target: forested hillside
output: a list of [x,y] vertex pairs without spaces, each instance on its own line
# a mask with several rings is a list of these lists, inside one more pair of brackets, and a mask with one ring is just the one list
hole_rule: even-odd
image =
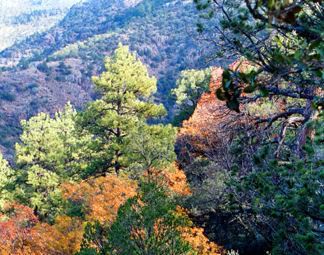
[[[324,117],[323,113],[324,97],[324,43],[324,4],[319,0],[300,1],[198,0],[192,1],[91,1],[75,6],[62,22],[42,35],[36,35],[4,52],[8,61],[18,60],[19,65],[5,68],[1,74],[2,94],[1,105],[3,126],[1,136],[2,143],[9,149],[8,135],[17,136],[11,159],[0,153],[0,254],[7,255],[268,255],[322,255],[324,251],[324,198]],[[196,32],[203,43],[199,44],[184,30]],[[170,99],[174,104],[171,115],[167,107]],[[210,61],[204,65],[200,62],[205,54]],[[98,9],[86,9],[96,2]]]
[[[91,0],[72,7],[65,17],[59,24],[43,34],[37,34],[14,46],[7,49],[1,53],[1,60],[4,64],[0,79],[0,89],[2,101],[1,110],[2,117],[0,129],[4,137],[0,143],[6,147],[10,147],[14,142],[19,132],[19,119],[27,118],[41,111],[53,112],[63,106],[67,101],[71,101],[76,107],[81,107],[86,102],[95,97],[90,80],[91,76],[99,73],[102,69],[103,59],[113,51],[119,42],[129,45],[132,50],[136,51],[141,60],[149,67],[150,73],[155,75],[158,79],[158,92],[156,96],[156,100],[164,103],[169,110],[172,104],[169,97],[170,91],[175,85],[175,81],[178,74],[182,69],[203,67],[206,63],[197,38],[196,28],[186,24],[194,24],[198,16],[198,12],[190,1],[149,1],[115,1]],[[9,122],[12,127],[9,131],[7,127]]]

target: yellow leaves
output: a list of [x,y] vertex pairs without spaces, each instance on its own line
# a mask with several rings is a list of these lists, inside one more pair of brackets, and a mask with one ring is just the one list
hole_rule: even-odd
[[72,255],[79,251],[81,244],[83,236],[83,225],[81,221],[77,218],[73,218],[66,216],[57,217],[54,225],[44,224],[39,224],[34,227],[34,230],[40,238],[34,240],[33,246],[38,248],[42,250],[43,254]]
[[191,193],[190,188],[188,185],[185,173],[180,169],[176,163],[174,163],[161,170],[159,169],[152,169],[148,170],[146,177],[158,183],[166,186],[173,192],[179,195],[184,195],[182,196],[190,195]]
[[[85,221],[78,217],[72,217],[64,215],[58,216],[53,225],[39,222],[31,209],[23,206],[16,206],[14,212],[5,223],[0,222],[0,255],[9,255],[13,254],[22,255],[72,255],[76,253],[80,250],[86,222],[93,222],[98,221],[102,224],[112,224],[116,218],[119,207],[126,202],[127,199],[137,195],[137,183],[123,177],[118,177],[114,175],[102,176],[104,177],[93,178],[77,183],[66,183],[61,186],[63,197],[72,203],[82,206],[85,218]],[[151,170],[148,177],[152,178],[161,184],[168,187],[172,193],[179,195],[189,195],[190,191],[184,173],[175,163],[169,167],[159,171],[155,169]],[[221,248],[209,241],[207,237],[203,234],[203,229],[190,226],[188,227],[180,227],[181,237],[188,242],[199,255],[216,255],[221,254]],[[153,227],[153,229],[157,235],[162,235],[168,230],[161,219],[157,219]],[[132,234],[133,238],[145,238],[147,234],[143,229],[134,227]],[[178,207],[175,213],[180,215],[184,215],[191,223],[184,208]],[[9,238],[8,242],[4,242],[4,237]],[[143,206],[140,200],[138,205]],[[10,230],[10,235],[5,231]]]
[[191,227],[187,227],[189,228],[184,228],[182,231],[182,236],[192,247],[199,255],[220,255],[224,253],[224,252],[223,248],[210,241],[209,240],[204,234],[203,232],[203,228]]
[[18,204],[9,204],[4,208],[6,212],[6,218],[4,215],[0,215],[0,254],[3,255],[13,255],[11,254],[20,255],[26,254],[35,255],[42,254],[38,250],[34,252],[31,243],[35,236],[33,229],[33,227],[38,221],[37,217],[33,214],[33,210],[31,208]]
[[[57,217],[53,225],[45,223],[37,223],[37,218],[33,213],[32,209],[18,205],[14,205],[14,212],[9,219],[4,222],[0,222],[0,255],[28,255],[72,255],[79,251],[84,233],[84,223],[80,218],[63,215]],[[98,221],[103,224],[112,223],[116,217],[119,207],[129,198],[136,195],[136,183],[132,181],[114,176],[108,176],[104,177],[94,178],[78,183],[67,183],[62,186],[62,192],[65,198],[69,200],[73,203],[80,203],[84,204],[86,221]]]
[[[189,226],[180,228],[181,235],[184,240],[188,242],[195,252],[197,252],[197,255],[220,255],[225,253],[224,249],[213,242],[212,242],[206,237],[204,233],[204,229],[194,226],[193,221],[192,223],[189,219]],[[175,214],[190,218],[187,216],[188,212],[185,208],[178,206],[177,207],[175,213]]]
[[112,175],[104,177],[92,178],[86,181],[84,181],[78,184],[71,184],[67,183],[62,186],[64,197],[74,203],[83,203],[84,207],[86,210],[86,219],[89,221],[98,221],[101,223],[112,223],[116,217],[118,209],[127,199],[136,195],[136,182]]
[[190,195],[191,193],[190,188],[188,185],[186,176],[184,172],[175,164],[165,171],[161,172],[169,188],[174,192],[180,195]]
[[0,217],[4,220],[0,222],[0,255],[48,255],[52,254],[59,255],[73,255],[79,250],[83,235],[83,227],[82,222],[78,219],[65,216],[59,216],[56,220],[54,225],[50,225],[46,223],[40,223],[34,214],[32,209],[22,205],[14,204],[8,207],[10,218],[6,219]]

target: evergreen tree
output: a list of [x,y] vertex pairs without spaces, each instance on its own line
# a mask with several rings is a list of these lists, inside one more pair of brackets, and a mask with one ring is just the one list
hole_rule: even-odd
[[[106,228],[102,227],[98,224],[88,225],[80,254],[85,255],[95,254],[141,255],[162,255],[166,254],[183,255],[195,254],[188,242],[182,239],[180,227],[186,227],[191,224],[189,218],[180,212],[176,211],[176,204],[171,196],[162,188],[153,183],[142,183],[139,194],[133,198],[131,198],[122,206],[119,209],[116,221],[110,227]],[[93,243],[100,244],[99,249],[94,248]]]
[[137,175],[145,170],[149,170],[153,168],[162,168],[174,161],[176,157],[174,150],[174,146],[176,138],[176,129],[170,125],[148,125],[142,122],[141,122],[134,131],[135,132],[130,133],[129,142],[127,146],[126,151],[129,163],[129,169],[133,174]]
[[[313,140],[309,139],[304,147],[305,158],[301,159],[292,154],[284,161],[275,160],[271,157],[275,148],[269,146],[264,147],[259,152],[254,155],[254,170],[243,176],[236,172],[232,177],[231,183],[232,189],[228,191],[228,196],[232,202],[232,209],[236,208],[241,212],[239,217],[245,218],[245,223],[253,226],[258,232],[268,243],[271,250],[272,254],[283,254],[302,255],[311,254],[318,255],[323,253],[324,245],[322,240],[323,236],[321,229],[324,220],[323,215],[323,155],[324,147],[323,143],[324,135],[323,129],[324,114],[320,113],[317,120],[308,122],[307,125],[319,131],[314,134]],[[244,216],[244,210],[254,212]]]
[[183,121],[188,119],[192,114],[195,109],[199,99],[201,95],[209,90],[210,79],[211,77],[211,72],[210,68],[203,70],[188,70],[182,71],[178,79],[176,84],[176,88],[172,90],[172,94],[176,97],[176,103],[178,110],[174,119],[174,124],[178,125],[182,123]]
[[[278,0],[268,1],[237,0],[223,1],[195,0],[197,8],[202,11],[200,29],[215,29],[218,33],[217,38],[211,38],[221,54],[242,59],[223,71],[222,84],[216,91],[218,99],[223,100],[230,109],[247,116],[247,109],[252,106],[259,110],[258,114],[248,116],[250,126],[244,134],[236,132],[236,137],[243,136],[238,145],[232,144],[234,160],[240,160],[239,164],[233,166],[236,178],[227,186],[233,215],[242,222],[242,226],[257,239],[262,240],[264,247],[274,254],[323,254],[323,232],[319,226],[323,225],[323,208],[321,204],[323,192],[323,149],[317,151],[316,139],[322,142],[323,130],[316,122],[323,123],[323,48],[324,6],[323,1],[312,0],[302,1],[282,1]],[[265,103],[275,106],[270,112],[262,112],[260,106]]]
[[16,180],[15,174],[14,170],[10,167],[8,163],[3,157],[1,153],[0,154],[0,210],[4,205],[5,203],[12,199],[12,192],[15,180]]
[[59,186],[63,181],[73,177],[77,173],[86,166],[86,162],[85,155],[90,154],[85,145],[89,140],[90,136],[80,136],[76,130],[75,125],[76,112],[70,104],[67,104],[64,110],[55,114],[53,119],[47,114],[41,113],[27,121],[22,121],[23,132],[20,138],[20,142],[16,144],[17,181],[15,195],[19,201],[30,206],[42,217],[51,218],[56,214],[55,209],[59,210],[61,200]]
[[[93,134],[94,138],[92,146],[97,153],[85,175],[98,174],[104,174],[108,171],[114,170],[117,175],[123,169],[129,166],[129,152],[128,148],[130,141],[130,135],[147,131],[147,128],[143,129],[139,128],[145,126],[148,119],[161,116],[165,114],[165,110],[163,106],[152,103],[152,94],[156,92],[156,79],[149,76],[147,68],[141,63],[133,53],[129,52],[129,48],[120,44],[112,57],[108,57],[105,62],[106,71],[99,77],[94,77],[93,81],[97,89],[101,94],[101,98],[90,104],[85,111],[81,114],[80,121],[81,127]],[[132,137],[133,140],[138,138]]]

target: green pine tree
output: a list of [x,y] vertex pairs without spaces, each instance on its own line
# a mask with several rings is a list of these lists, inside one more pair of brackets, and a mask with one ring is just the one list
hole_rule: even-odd
[[164,106],[152,103],[152,96],[156,91],[156,79],[150,76],[147,69],[135,55],[136,54],[130,52],[128,47],[120,44],[112,57],[108,57],[105,62],[106,71],[98,77],[94,77],[93,81],[97,89],[101,94],[101,98],[90,104],[85,111],[81,114],[80,121],[81,127],[93,134],[94,138],[92,147],[97,153],[85,175],[100,174],[104,174],[109,171],[114,171],[118,175],[122,169],[129,167],[131,163],[129,159],[133,153],[128,147],[130,143],[137,139],[136,134],[143,134],[143,132],[148,132],[146,121],[152,118],[163,116],[165,112]]
[[[103,227],[98,224],[89,224],[86,228],[85,237],[79,255],[97,255],[101,254],[136,255],[162,255],[166,254],[183,255],[190,255],[196,254],[191,247],[181,236],[180,228],[188,226],[191,224],[188,217],[176,212],[176,204],[173,197],[169,195],[165,189],[154,183],[148,182],[141,183],[139,194],[133,198],[129,199],[124,205],[119,208],[117,218],[111,226],[107,227]],[[94,244],[100,244],[96,249]]]
[[183,121],[188,119],[194,111],[197,105],[199,99],[203,93],[209,91],[209,85],[211,77],[211,70],[212,69],[208,68],[203,70],[188,70],[182,71],[178,79],[176,84],[176,88],[172,90],[172,94],[175,96],[176,100],[177,111],[173,121],[175,125],[180,125]]
[[9,166],[8,162],[4,159],[2,154],[0,152],[0,210],[4,205],[4,204],[12,199],[12,192],[14,183],[16,179],[14,170]]
[[176,141],[176,129],[170,125],[148,125],[142,122],[137,127],[130,135],[129,142],[127,146],[126,151],[129,162],[129,169],[133,174],[137,175],[142,172],[149,169],[154,168],[162,168],[166,166],[177,159],[174,150],[174,145]]
[[60,208],[62,202],[61,199],[59,187],[61,183],[73,177],[77,178],[76,174],[86,167],[87,161],[86,156],[91,155],[87,148],[86,143],[90,140],[90,136],[81,136],[77,133],[75,122],[76,112],[70,104],[67,104],[64,110],[56,113],[52,119],[48,114],[41,113],[27,121],[22,121],[23,132],[20,137],[20,142],[16,144],[16,161],[17,169],[16,174],[17,178],[15,195],[17,200],[22,203],[34,208],[37,214],[45,219],[52,219]]

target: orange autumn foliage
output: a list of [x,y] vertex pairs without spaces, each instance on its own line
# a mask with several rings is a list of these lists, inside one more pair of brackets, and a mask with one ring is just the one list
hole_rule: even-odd
[[82,203],[85,209],[86,219],[88,221],[98,221],[101,223],[112,223],[116,216],[119,208],[127,199],[136,195],[136,190],[137,186],[135,182],[130,180],[125,179],[112,175],[104,177],[92,178],[77,184],[73,184],[67,183],[62,186],[63,194],[65,198],[73,203]]
[[162,185],[164,185],[170,190],[175,193],[179,195],[186,196],[191,194],[190,188],[187,182],[187,179],[185,174],[183,170],[179,168],[179,167],[175,162],[168,167],[161,170],[162,169],[150,169],[149,174],[148,172],[147,177]]
[[[183,239],[187,241],[198,255],[218,255],[225,254],[225,250],[220,246],[210,241],[203,233],[204,229],[196,227],[192,223],[192,226],[180,229]],[[190,188],[188,184],[186,176],[183,170],[180,169],[178,165],[174,164],[168,168],[161,171],[155,171],[156,177],[162,177],[162,180],[170,190],[178,194],[183,196],[187,196],[191,194]],[[187,215],[186,210],[178,206],[176,213]],[[156,225],[159,226],[159,224]],[[156,228],[159,229],[159,227]]]
[[[204,229],[202,228],[197,227],[190,221],[190,225],[186,227],[182,227],[180,230],[182,238],[189,243],[193,250],[199,255],[221,255],[225,254],[225,249],[224,251],[223,247],[219,246],[215,243],[210,241],[205,235],[204,233]],[[174,213],[188,217],[187,213],[189,212],[183,208],[178,206],[176,212]]]
[[[79,250],[83,235],[83,229],[82,224],[79,220],[64,216],[59,216],[53,226],[46,223],[40,223],[31,208],[18,204],[14,204],[7,207],[9,218],[0,222],[0,255],[72,255]],[[2,219],[6,216],[2,215]]]
[[212,73],[210,87],[210,92],[203,93],[197,104],[195,111],[189,119],[183,122],[177,138],[177,147],[181,149],[179,153],[181,159],[189,162],[194,158],[201,156],[206,156],[209,152],[210,148],[222,142],[219,124],[223,122],[233,114],[226,107],[225,103],[217,99],[215,92],[217,88],[221,85],[223,69],[219,68],[212,69]]
[[183,239],[187,241],[196,252],[200,255],[219,255],[224,254],[224,249],[221,247],[212,242],[205,236],[203,232],[203,228],[193,227],[189,227],[182,230],[182,235]]
[[34,225],[37,224],[38,220],[34,214],[32,209],[28,207],[18,204],[9,205],[5,208],[6,214],[0,215],[0,255],[43,255],[40,251],[34,249],[32,245],[33,241],[38,239],[37,232],[36,234],[33,230]]
[[[12,205],[8,210],[9,218],[0,222],[0,255],[72,255],[79,251],[83,236],[85,223],[79,217],[58,216],[53,225],[39,222],[32,209],[21,205]],[[70,183],[66,183],[62,187],[64,197],[74,203],[80,203],[84,204],[86,221],[94,221],[99,220],[102,224],[112,223],[115,219],[119,208],[127,199],[136,195],[136,190],[137,186],[135,182],[115,176],[94,178],[74,184]],[[185,173],[174,164],[170,167],[161,171],[154,170],[155,179],[169,187],[171,191],[181,195],[189,195],[190,191],[186,179]],[[203,255],[212,254],[216,255],[220,254],[221,248],[211,242],[204,236],[202,228],[188,227],[181,230],[184,239],[187,240],[197,253]]]
[[[191,246],[192,250],[193,251],[187,254],[197,255],[222,255],[226,254],[226,250],[224,248],[209,240],[204,233],[204,229],[194,226],[193,222],[189,218],[187,210],[179,206],[178,205],[176,209],[173,213],[177,216],[182,218],[185,226],[175,228],[180,232],[181,238],[185,241]],[[170,230],[170,226],[161,218],[157,218],[155,222],[153,228],[156,237],[162,237]],[[147,240],[149,237],[149,232],[142,228],[132,228],[131,231],[131,235],[134,240]],[[138,201],[140,206],[144,206],[143,201]]]
[[[73,218],[66,216],[58,216],[55,221],[55,225],[51,225],[44,223],[40,223],[35,226],[32,230],[39,236],[39,240],[33,240],[35,241],[32,246],[43,252],[40,254],[63,255],[72,255],[79,251],[81,244],[83,236],[83,225],[81,221],[77,218]],[[45,245],[39,245],[41,244],[47,244]]]
[[[177,148],[179,148],[179,157],[182,163],[191,163],[193,159],[200,157],[206,157],[211,158],[214,154],[221,155],[228,153],[223,149],[227,147],[228,141],[232,139],[235,134],[234,130],[247,123],[248,120],[240,114],[228,109],[225,102],[218,99],[216,95],[216,90],[222,86],[223,72],[222,68],[216,67],[212,69],[209,88],[209,92],[203,93],[198,102],[195,111],[189,119],[183,122],[177,137]],[[237,61],[228,67],[233,70],[236,69],[243,71],[250,66],[247,62],[242,62]]]
[[[15,204],[8,208],[8,220],[4,215],[0,215],[3,220],[0,224],[0,255],[72,255],[79,251],[83,236],[85,222],[82,222],[78,217],[58,216],[53,225],[39,222],[32,209],[24,206]],[[98,221],[105,224],[113,222],[117,214],[119,207],[129,198],[136,195],[136,183],[132,181],[114,176],[94,178],[74,184],[70,183],[66,183],[62,187],[63,194],[65,198],[73,203],[82,203],[85,209],[85,213],[86,221]]]
[[163,171],[162,174],[170,190],[180,195],[185,195],[183,196],[190,195],[191,193],[190,188],[187,182],[187,179],[185,174],[183,170],[182,170],[176,165],[174,165],[171,169],[167,171]]

